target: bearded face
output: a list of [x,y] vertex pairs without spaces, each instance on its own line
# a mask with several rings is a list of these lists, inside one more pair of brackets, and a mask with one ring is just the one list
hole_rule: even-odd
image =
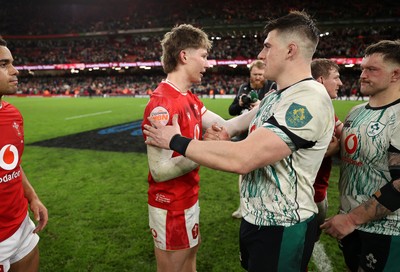
[[250,73],[250,84],[253,89],[260,89],[263,87],[265,79],[264,78],[264,70],[256,67],[253,67]]

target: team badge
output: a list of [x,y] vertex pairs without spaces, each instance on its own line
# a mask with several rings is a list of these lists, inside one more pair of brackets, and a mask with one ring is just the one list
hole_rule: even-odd
[[312,118],[312,115],[311,115],[306,107],[296,103],[292,103],[292,104],[289,108],[286,113],[285,120],[287,124],[289,127],[298,128],[304,127]]
[[16,130],[18,137],[21,137],[22,133],[21,135],[20,126],[15,122],[14,121],[12,127]]
[[160,121],[162,125],[166,126],[168,122],[170,117],[169,113],[164,107],[158,106],[152,110],[150,114],[150,118],[155,121]]
[[199,226],[197,223],[193,226],[192,231],[192,235],[193,239],[197,239],[197,238],[199,234]]
[[373,137],[379,134],[385,127],[385,125],[379,122],[375,121],[371,121],[368,126],[367,129],[367,135],[371,137]]

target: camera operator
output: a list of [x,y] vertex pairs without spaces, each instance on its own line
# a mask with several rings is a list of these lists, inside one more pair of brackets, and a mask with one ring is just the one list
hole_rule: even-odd
[[249,67],[250,73],[250,81],[241,85],[237,94],[229,108],[229,114],[233,116],[239,115],[248,110],[251,110],[253,105],[252,105],[255,101],[254,94],[257,94],[257,99],[262,100],[266,93],[267,93],[273,89],[276,89],[276,85],[275,83],[264,78],[264,72],[265,64],[260,60],[256,60],[251,63]]
[[[229,108],[229,114],[233,116],[239,115],[243,113],[252,109],[255,104],[254,103],[264,98],[265,94],[277,88],[276,83],[272,81],[264,79],[264,75],[265,63],[260,60],[255,60],[249,65],[250,77],[250,81],[241,85],[237,94]],[[240,206],[237,210],[232,213],[232,217],[236,218],[238,219],[242,217]],[[247,137],[247,130],[246,132],[234,138],[234,140],[240,141]],[[239,175],[239,189],[241,181],[242,177],[243,176]]]

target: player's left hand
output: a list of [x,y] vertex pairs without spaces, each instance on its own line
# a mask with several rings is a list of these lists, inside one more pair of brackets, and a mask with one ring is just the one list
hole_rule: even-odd
[[338,239],[342,239],[343,238],[354,231],[355,230],[357,226],[348,214],[339,214],[325,220],[325,224],[324,222],[320,227],[322,229],[328,234],[333,237]]
[[33,212],[34,218],[38,223],[37,223],[36,227],[33,232],[36,233],[44,229],[44,228],[47,224],[48,220],[48,211],[47,209],[41,201],[37,198],[35,198],[29,203],[30,207],[30,210]]
[[161,148],[166,149],[170,149],[169,146],[172,137],[177,134],[181,134],[180,127],[178,123],[178,116],[179,115],[175,114],[172,119],[172,125],[164,126],[160,121],[154,120],[150,117],[148,119],[152,126],[148,125],[144,125],[143,133],[147,136],[145,143],[151,145]]
[[328,146],[327,150],[324,156],[324,157],[328,157],[332,156],[336,154],[340,151],[340,143],[338,138],[334,136],[332,136],[332,139]]

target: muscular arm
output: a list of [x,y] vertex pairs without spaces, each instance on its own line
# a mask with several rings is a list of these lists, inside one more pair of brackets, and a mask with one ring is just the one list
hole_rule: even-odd
[[172,157],[173,151],[169,150],[162,149],[152,146],[147,145],[147,149],[149,168],[151,173],[154,180],[158,182],[163,182],[183,175],[193,170],[199,166],[196,163],[183,156]]
[[186,151],[186,156],[201,165],[220,170],[241,174],[245,174],[253,170],[279,161],[291,154],[291,151],[285,142],[271,130],[261,127],[250,133],[246,139],[237,142],[221,141],[191,141]]
[[[390,214],[392,212],[380,203],[372,196],[369,200],[361,204],[357,207],[352,210],[347,214],[340,214],[333,217],[328,220],[320,227],[323,229],[329,234],[334,237],[341,239],[353,231],[357,226],[376,220],[378,220]],[[398,153],[389,152],[389,169],[393,168],[400,169],[400,154]],[[400,179],[398,176],[393,182],[393,187],[400,193]]]
[[[205,141],[191,140],[185,152],[186,157],[202,165],[215,169],[244,174],[260,167],[275,163],[291,154],[291,150],[287,145],[280,137],[270,130],[263,127],[261,127],[250,133],[245,140],[237,142],[223,141]],[[163,126],[158,122],[154,122],[153,126],[145,125],[144,133],[148,136],[146,144],[151,145],[155,145],[162,148],[168,149],[173,136],[180,133],[179,125],[177,122],[177,115],[172,118],[172,126]]]

